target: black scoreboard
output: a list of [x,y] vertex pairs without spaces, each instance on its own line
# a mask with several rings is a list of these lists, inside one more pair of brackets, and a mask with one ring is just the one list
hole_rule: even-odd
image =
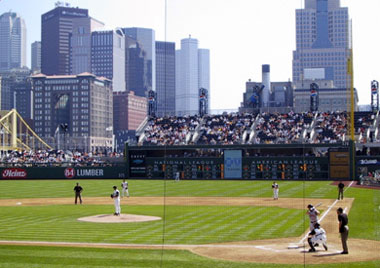
[[130,147],[125,151],[126,155],[128,175],[132,178],[165,179],[174,179],[177,172],[179,173],[181,179],[191,179],[195,180],[204,179],[228,179],[227,168],[228,160],[226,163],[227,155],[226,150],[240,151],[238,160],[241,170],[241,176],[234,179],[255,180],[324,180],[329,179],[329,159],[328,155],[317,157],[313,155],[313,147],[295,147],[287,146],[283,147],[275,146],[263,146],[194,146],[170,147],[151,146],[137,147]]

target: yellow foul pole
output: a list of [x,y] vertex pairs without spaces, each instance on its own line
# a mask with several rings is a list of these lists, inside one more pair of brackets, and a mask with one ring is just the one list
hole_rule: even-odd
[[353,52],[352,47],[349,51],[348,66],[348,74],[350,82],[350,131],[350,138],[354,143],[355,139],[355,135],[354,120],[354,111],[355,107],[354,96],[354,82],[353,63]]

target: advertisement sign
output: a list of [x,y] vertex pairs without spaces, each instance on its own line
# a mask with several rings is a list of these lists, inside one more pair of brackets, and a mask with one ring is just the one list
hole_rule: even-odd
[[130,162],[130,175],[133,177],[146,177],[146,152],[144,151],[138,151],[136,152],[131,152],[129,156]]
[[7,179],[22,179],[27,177],[27,173],[25,169],[17,168],[7,168],[2,171],[2,178]]
[[224,153],[224,177],[228,179],[241,179],[242,177],[242,151],[240,150],[225,150]]
[[101,179],[108,179],[125,178],[125,166],[121,165],[120,166],[106,167],[39,167],[33,167],[17,168],[13,167],[5,168],[0,168],[0,179]]

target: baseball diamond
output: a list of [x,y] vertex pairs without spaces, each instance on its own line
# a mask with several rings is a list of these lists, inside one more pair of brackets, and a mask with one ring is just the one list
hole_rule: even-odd
[[[110,250],[125,257],[137,254],[144,257],[148,267],[158,267],[156,254],[162,254],[161,261],[169,262],[162,267],[176,267],[168,260],[175,255],[182,263],[179,267],[220,267],[227,262],[229,267],[261,267],[266,264],[270,267],[300,267],[304,264],[313,264],[325,267],[336,264],[340,267],[349,267],[350,263],[359,263],[365,267],[377,267],[380,263],[380,259],[377,253],[380,248],[380,237],[375,219],[379,217],[379,190],[357,188],[354,183],[346,183],[344,200],[336,201],[336,185],[326,181],[278,181],[281,188],[281,197],[277,200],[273,200],[271,187],[272,181],[200,181],[128,180],[131,197],[121,199],[122,213],[120,217],[113,216],[113,202],[109,197],[109,188],[121,181],[114,180],[80,180],[83,189],[83,206],[72,207],[72,180],[58,181],[45,180],[25,181],[15,181],[0,181],[0,223],[2,227],[0,231],[0,254],[5,261],[0,261],[0,267],[7,267],[16,262],[16,251],[29,249],[39,255],[48,247],[57,252],[75,249],[79,252],[93,248],[98,256],[109,254]],[[327,234],[328,251],[316,246],[316,252],[309,254],[307,242],[303,239],[309,230],[308,218],[304,211],[309,203],[316,205],[321,213],[320,222]],[[337,207],[343,207],[350,217],[349,255],[340,255],[341,248],[335,211]],[[108,217],[111,222],[105,223],[80,221],[84,217],[96,217]],[[132,221],[139,218],[156,217],[154,221]],[[25,260],[24,267],[36,256],[30,256],[31,260]],[[88,260],[88,268],[95,262]],[[137,260],[132,257],[132,261],[136,266]],[[47,257],[40,256],[38,262]],[[294,249],[288,245],[298,245]],[[365,217],[369,221],[361,221]]]

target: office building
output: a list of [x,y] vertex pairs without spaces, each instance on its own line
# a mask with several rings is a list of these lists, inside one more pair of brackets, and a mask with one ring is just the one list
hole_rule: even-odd
[[336,88],[346,88],[350,85],[350,81],[347,76],[347,62],[349,55],[349,50],[351,47],[351,30],[348,12],[348,7],[340,7],[340,0],[305,0],[305,8],[296,10],[296,49],[293,53],[293,82],[308,80],[331,80]]
[[73,31],[73,25],[77,29],[86,28],[91,20],[87,9],[74,8],[65,6],[61,6],[57,2],[56,8],[46,13],[41,16],[41,72],[46,75],[66,75],[70,74],[70,37]]
[[133,91],[138,96],[146,96],[149,87],[148,82],[148,67],[147,56],[145,51],[141,43],[133,38],[125,34],[125,47],[126,45],[125,54],[125,74],[126,86],[128,91]]
[[34,93],[34,100],[33,104],[34,108],[35,132],[49,144],[55,145],[55,147],[60,149],[79,150],[89,152],[111,150],[112,146],[113,109],[111,81],[103,77],[97,77],[89,72],[77,75],[47,76],[43,74],[39,74],[32,76],[32,86]]
[[72,31],[70,35],[70,74],[79,74],[85,72],[91,72],[91,33],[96,30],[100,30],[105,27],[103,23],[93,18],[83,17],[85,18],[78,18],[73,21],[72,27]]
[[16,109],[19,113],[24,119],[32,119],[32,96],[30,74],[31,76],[31,70],[26,67],[22,68],[15,68],[9,71],[0,73],[0,110],[7,110]]
[[36,41],[31,44],[31,68],[33,73],[39,73],[41,70],[41,42],[37,41]]
[[[333,81],[329,80],[306,80],[294,83],[293,82],[294,105],[294,112],[303,112],[311,110],[311,95],[310,84],[315,83],[318,87],[318,104],[317,111],[322,112],[349,111],[351,104],[351,100],[349,96],[349,89],[345,88],[336,88]],[[357,111],[359,98],[356,89],[354,89],[354,110]]]
[[126,92],[113,92],[113,106],[114,116],[113,121],[114,129],[115,133],[119,131],[128,130],[136,130],[144,120],[147,115],[147,101],[146,97],[136,96],[133,91]]
[[26,60],[27,56],[26,44],[27,32],[25,22],[17,13],[9,12],[3,13],[0,17],[0,72],[8,71],[14,68],[20,68],[26,66]]
[[155,31],[151,29],[143,28],[138,28],[134,27],[132,28],[123,28],[123,32],[128,36],[134,39],[140,44],[140,48],[144,50],[146,57],[146,88],[141,87],[141,83],[133,80],[133,76],[129,76],[129,78],[127,81],[127,86],[128,90],[134,91],[137,96],[141,96],[146,97],[149,90],[156,90],[156,60],[155,37]]
[[125,37],[123,31],[120,29],[116,29],[111,31],[96,31],[91,34],[91,65],[92,73],[98,76],[106,77],[112,81],[112,85],[113,91],[126,91],[125,74]]
[[175,91],[176,87],[175,82],[176,73],[175,64],[175,43],[171,42],[162,42],[156,41],[156,77],[157,115],[160,116],[175,116]]
[[198,114],[199,110],[199,92],[200,88],[205,88],[208,92],[208,96],[210,96],[210,75],[209,54],[209,50],[198,48],[198,40],[190,37],[185,39],[181,40],[181,49],[176,51],[176,114],[181,116],[182,115]]

